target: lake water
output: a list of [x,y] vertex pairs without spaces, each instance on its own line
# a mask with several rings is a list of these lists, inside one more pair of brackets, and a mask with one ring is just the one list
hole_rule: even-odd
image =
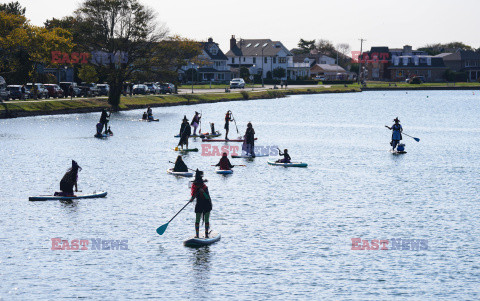
[[[0,300],[20,300],[70,298],[113,300],[129,298],[217,300],[276,300],[471,299],[480,299],[479,221],[480,93],[469,91],[405,91],[297,96],[282,99],[260,100],[159,108],[152,110],[160,122],[138,122],[143,110],[113,113],[110,124],[115,135],[107,140],[92,138],[100,113],[0,120],[0,271]],[[177,154],[172,150],[177,143],[176,135],[184,114],[191,120],[195,110],[204,113],[204,132],[208,122],[215,122],[217,129],[223,129],[223,118],[226,110],[232,110],[240,131],[244,132],[248,121],[252,122],[258,137],[257,145],[288,148],[293,160],[307,162],[308,168],[286,168],[267,165],[268,157],[253,160],[231,159],[233,164],[246,164],[227,177],[215,174],[212,165],[220,158],[191,153],[184,157],[188,167],[204,169],[213,202],[211,226],[222,234],[222,240],[208,247],[195,249],[184,247],[182,242],[194,233],[194,212],[191,204],[171,223],[163,236],[157,236],[155,229],[169,220],[189,199],[188,179],[179,179],[166,173]],[[27,197],[55,191],[72,158],[84,169],[79,174],[79,188],[85,192],[106,190],[110,194],[104,199],[83,200],[69,204],[57,202],[29,202]],[[128,240],[128,250],[52,250],[52,238],[79,239]],[[385,128],[398,116],[407,134],[422,139],[419,143],[404,135],[407,154],[394,156],[389,152],[391,132]],[[388,250],[352,250],[352,238],[389,240]],[[428,250],[391,250],[393,239],[425,239],[428,243]],[[202,141],[192,141],[191,145],[201,148]],[[233,123],[230,138],[237,136]]]

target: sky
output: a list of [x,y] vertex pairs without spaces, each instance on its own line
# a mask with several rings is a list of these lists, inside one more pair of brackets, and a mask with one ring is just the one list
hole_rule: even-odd
[[[397,1],[385,0],[381,1],[363,0],[303,0],[298,2],[281,0],[248,0],[236,1],[214,0],[139,0],[158,14],[158,21],[169,27],[170,33],[205,42],[211,36],[224,52],[228,52],[230,36],[234,35],[238,38],[251,39],[267,38],[281,41],[288,49],[295,48],[300,38],[308,40],[317,39],[328,39],[335,45],[339,43],[348,43],[354,51],[360,50],[360,38],[366,39],[363,45],[364,50],[374,46],[388,46],[392,48],[399,48],[406,44],[416,48],[432,43],[445,43],[455,41],[461,41],[475,48],[480,48],[480,19],[478,15],[480,8],[480,0],[407,0]],[[42,25],[45,20],[53,17],[60,18],[71,14],[83,0],[17,0],[27,8],[26,15],[34,25]]]

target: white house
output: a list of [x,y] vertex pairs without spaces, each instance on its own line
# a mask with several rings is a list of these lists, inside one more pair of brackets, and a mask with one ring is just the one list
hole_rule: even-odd
[[238,43],[234,35],[230,40],[230,49],[226,54],[228,60],[228,64],[235,76],[239,76],[239,69],[243,67],[249,68],[250,74],[261,74],[263,78],[267,78],[267,73],[272,74],[274,69],[280,67],[286,70],[286,75],[283,79],[290,79],[294,80],[299,76],[309,76],[309,63],[293,63],[293,55],[281,42],[268,39],[240,39]]

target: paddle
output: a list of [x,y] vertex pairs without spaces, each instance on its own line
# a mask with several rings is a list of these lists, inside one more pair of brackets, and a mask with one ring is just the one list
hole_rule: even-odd
[[187,204],[184,205],[181,210],[174,215],[167,223],[157,228],[156,232],[160,235],[162,235],[166,230],[170,222],[190,203],[190,201],[188,201]]
[[403,134],[414,139],[416,142],[420,142],[420,139],[409,135],[405,133],[402,132],[402,134]]
[[[235,167],[238,166],[246,167],[246,165],[231,165]],[[210,165],[213,166],[218,166],[216,165]]]
[[235,123],[237,134],[239,134],[239,132],[236,122],[235,118],[233,118],[234,123]]

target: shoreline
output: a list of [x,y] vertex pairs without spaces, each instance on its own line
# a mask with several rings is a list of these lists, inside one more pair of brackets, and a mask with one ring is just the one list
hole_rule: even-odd
[[[238,92],[222,93],[210,93],[159,95],[155,95],[124,97],[122,95],[119,111],[132,110],[146,108],[147,106],[156,107],[164,107],[235,101],[243,101],[257,99],[265,99],[282,98],[294,95],[298,95],[340,93],[357,93],[367,91],[411,91],[434,90],[480,90],[480,86],[459,86],[455,87],[441,86],[437,86],[387,87],[381,87],[363,88],[351,86],[337,86],[313,88],[275,89],[259,91],[253,91],[243,90]],[[0,103],[0,119],[6,119],[24,117],[51,115],[74,114],[100,112],[105,108],[110,108],[106,98],[89,98],[87,99],[74,99],[35,101],[26,101],[4,102]]]

